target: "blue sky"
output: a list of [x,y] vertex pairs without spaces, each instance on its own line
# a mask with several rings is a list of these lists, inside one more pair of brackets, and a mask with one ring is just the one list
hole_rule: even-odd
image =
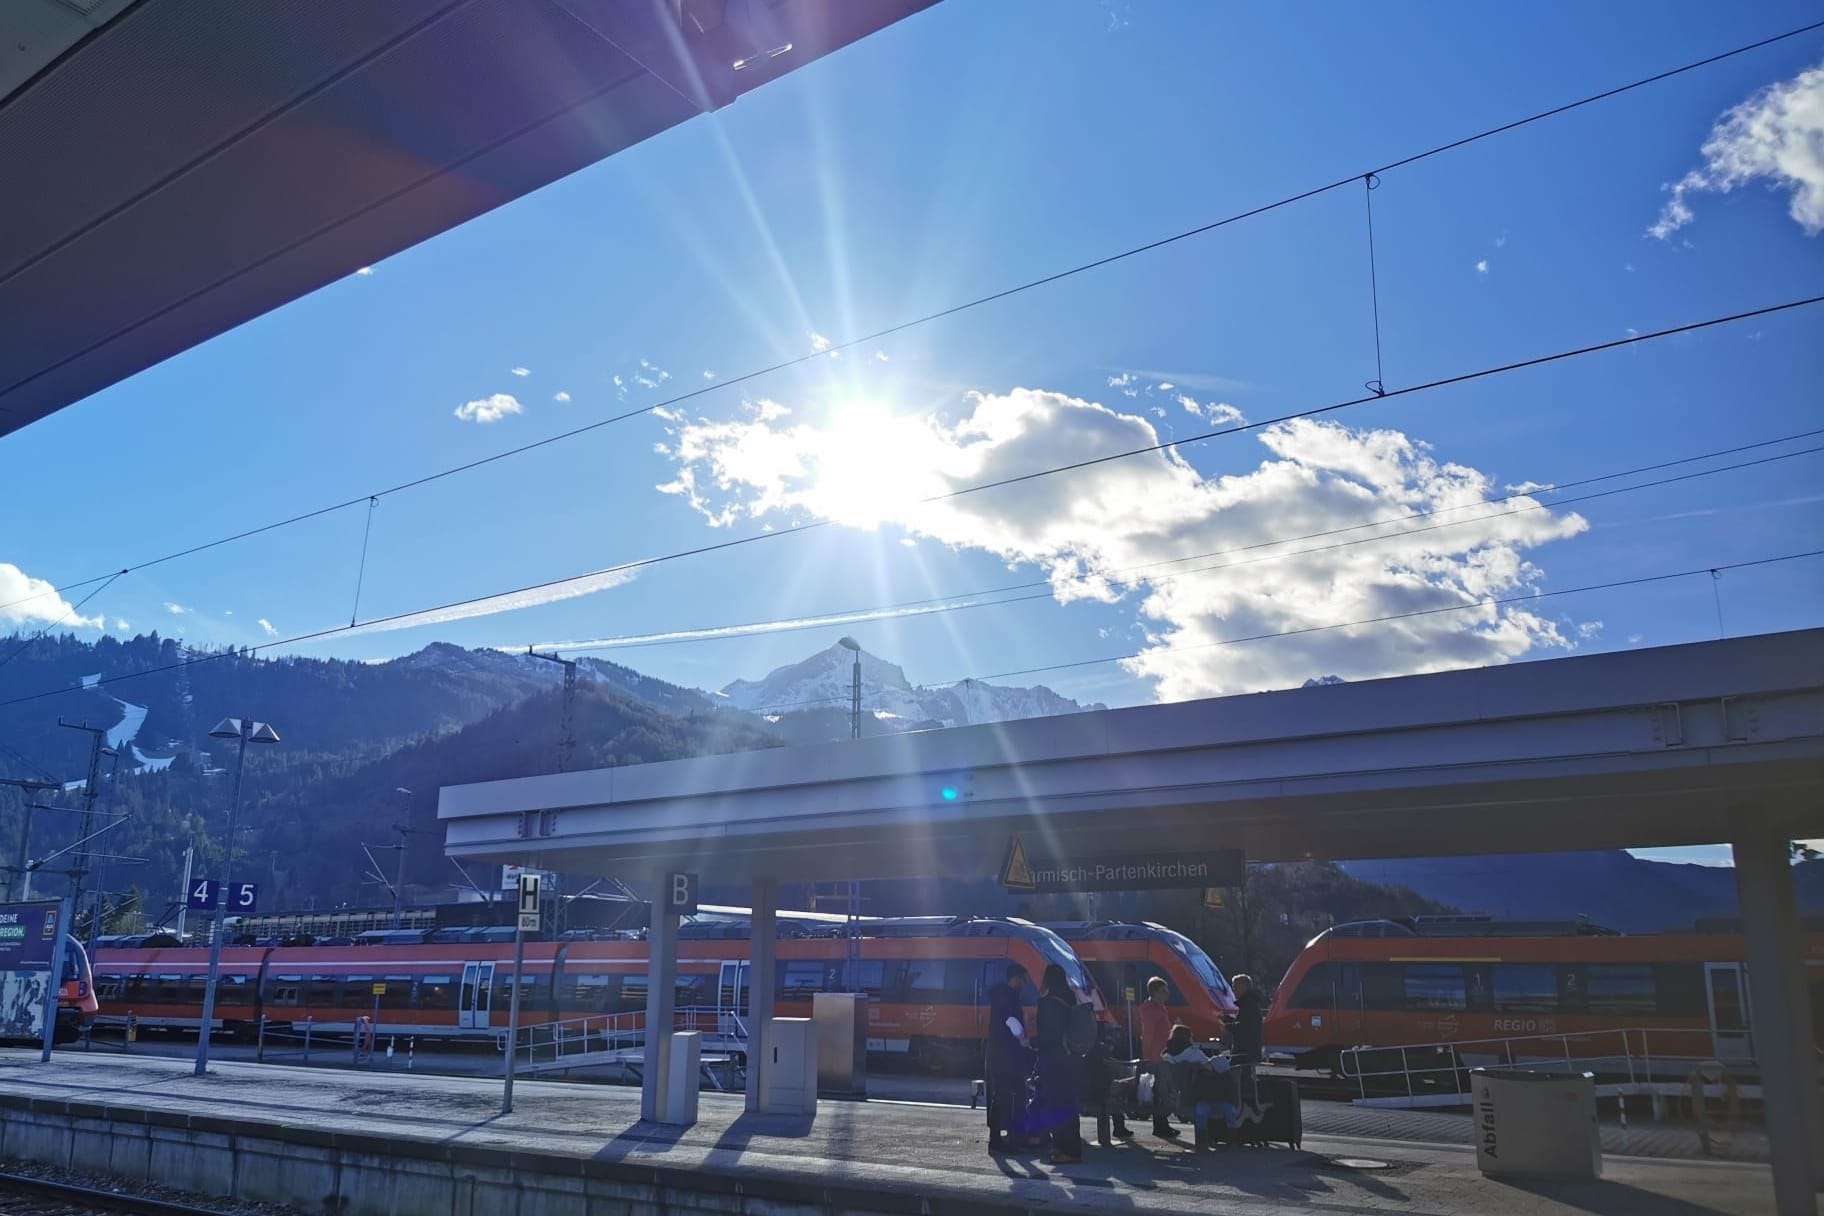
[[[1824,562],[1818,559],[1436,619],[1429,627],[1335,631],[1312,643],[1181,650],[1219,638],[1376,614],[1411,598],[1389,571],[1418,576],[1427,594],[1483,600],[1794,553],[1824,537],[1824,453],[1460,530],[1445,551],[1371,546],[1157,586],[1071,582],[1072,575],[1250,544],[1776,438],[1823,426],[1824,310],[1807,310],[1345,411],[1332,429],[1212,440],[1162,459],[941,515],[900,501],[1153,432],[1171,439],[1233,412],[1254,420],[1356,395],[1375,372],[1362,192],[1352,188],[685,404],[379,501],[359,609],[363,619],[476,596],[835,514],[838,526],[652,568],[601,592],[463,620],[321,640],[299,652],[381,658],[439,639],[480,646],[601,639],[878,606],[1050,578],[1058,594],[1005,607],[599,653],[683,684],[714,687],[797,658],[847,632],[928,684],[1143,650],[1151,658],[1016,679],[1111,705],[1420,669],[1701,639],[1743,633],[1819,624]],[[59,584],[520,444],[849,338],[1428,148],[1451,138],[1816,19],[1814,4],[1538,5],[1516,16],[1444,4],[1322,8],[950,1],[703,117],[218,338],[8,438],[0,498],[0,563]],[[1693,218],[1662,239],[1647,234],[1725,111],[1824,62],[1822,33],[1785,43],[1385,175],[1373,196],[1385,379],[1389,388],[1818,292],[1824,252],[1791,201],[1818,168],[1683,194]],[[197,643],[261,643],[349,620],[366,512],[356,508],[124,578],[83,609],[119,632],[177,631]],[[502,394],[519,407],[497,416],[458,408]],[[658,492],[687,472],[701,495]]]

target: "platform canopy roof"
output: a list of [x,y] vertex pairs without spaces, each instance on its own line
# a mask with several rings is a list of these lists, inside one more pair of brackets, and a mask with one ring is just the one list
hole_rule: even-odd
[[460,860],[522,861],[573,872],[631,875],[678,867],[721,881],[988,875],[998,872],[1016,833],[1032,852],[1073,862],[1133,854],[1242,848],[1250,859],[1367,858],[1682,845],[1730,840],[1750,825],[1801,838],[1824,836],[1824,629],[1353,683],[448,787],[439,796],[448,854]]
[[929,0],[194,0],[10,0],[0,6],[0,437],[277,306],[704,112],[933,3]]

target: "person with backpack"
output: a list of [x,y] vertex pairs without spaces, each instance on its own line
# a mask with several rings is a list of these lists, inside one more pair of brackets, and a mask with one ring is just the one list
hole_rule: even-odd
[[[1093,1051],[1095,1026],[1094,1007],[1079,1003],[1062,967],[1052,963],[1043,971],[1037,1017],[1035,1090],[1032,1108],[1032,1127],[1035,1134],[1049,1134],[1052,1144],[1051,1163],[1055,1165],[1080,1164],[1083,1150],[1078,1095],[1081,1058]],[[1087,1011],[1088,1038],[1084,1037],[1082,1011]]]

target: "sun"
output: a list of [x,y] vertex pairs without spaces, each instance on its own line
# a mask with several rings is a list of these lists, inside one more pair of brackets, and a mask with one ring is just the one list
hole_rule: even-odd
[[904,522],[921,500],[943,492],[948,487],[943,475],[945,445],[924,418],[897,414],[880,402],[856,400],[839,404],[833,409],[831,423],[820,431],[814,454],[814,481],[808,497],[815,513],[851,527],[873,530],[887,522]]

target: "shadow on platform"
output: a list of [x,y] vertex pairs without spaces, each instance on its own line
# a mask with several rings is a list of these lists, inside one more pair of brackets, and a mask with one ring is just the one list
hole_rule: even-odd
[[1604,1216],[1628,1216],[1635,1213],[1653,1216],[1717,1216],[1718,1208],[1689,1202],[1678,1198],[1609,1180],[1489,1178],[1489,1184],[1509,1187],[1575,1209]]

